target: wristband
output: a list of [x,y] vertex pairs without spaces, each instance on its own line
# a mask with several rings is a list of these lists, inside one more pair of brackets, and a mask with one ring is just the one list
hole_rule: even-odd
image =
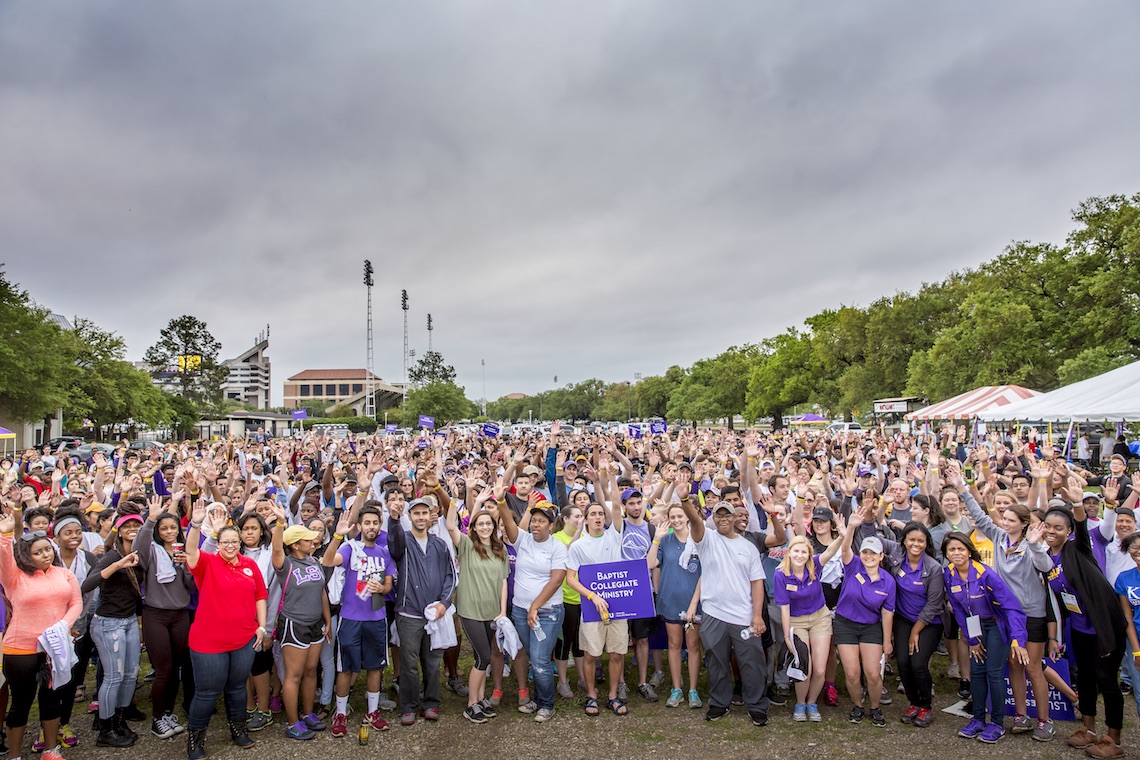
[[344,540],[345,536],[341,534],[337,533],[334,532],[333,537],[334,539],[342,541]]
[[655,539],[652,543],[656,546],[660,544],[660,541]]
[[680,498],[681,503],[682,502],[685,502],[689,500],[689,496],[687,495],[685,496]]
[[1134,658],[1139,657],[1140,657],[1140,651],[1135,651],[1132,653]]
[[587,600],[591,601],[595,598],[595,594],[592,592],[587,591]]
[[195,523],[191,521],[188,525],[193,529],[200,529],[202,524],[203,523]]

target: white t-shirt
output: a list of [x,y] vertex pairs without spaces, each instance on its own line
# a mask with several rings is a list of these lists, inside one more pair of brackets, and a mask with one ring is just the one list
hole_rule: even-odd
[[764,579],[765,575],[758,550],[752,543],[742,536],[728,538],[715,531],[707,529],[701,541],[696,543],[701,563],[701,602],[704,613],[723,621],[744,626],[752,624],[753,606],[751,582]]
[[[531,533],[520,530],[514,545],[517,553],[513,605],[527,610],[550,581],[552,572],[567,569],[567,553],[566,546],[556,538],[549,536],[543,543],[536,542]],[[562,604],[562,595],[560,591],[556,591],[541,609],[550,609],[557,604]]]
[[582,565],[600,564],[621,561],[623,557],[622,552],[622,533],[611,527],[605,529],[602,535],[598,537],[591,536],[585,531],[569,548],[567,567],[571,570],[578,571]]

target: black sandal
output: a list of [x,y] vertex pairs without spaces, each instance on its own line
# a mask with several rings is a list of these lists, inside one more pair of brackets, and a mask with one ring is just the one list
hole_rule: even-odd
[[585,715],[591,717],[597,717],[600,713],[598,703],[596,697],[587,697],[584,708]]
[[625,703],[621,700],[617,698],[613,698],[608,701],[608,705],[615,715],[624,716],[628,714],[628,709]]

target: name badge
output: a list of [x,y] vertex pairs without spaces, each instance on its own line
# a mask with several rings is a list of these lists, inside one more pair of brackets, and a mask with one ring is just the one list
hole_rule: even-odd
[[1065,591],[1062,591],[1060,595],[1063,603],[1069,611],[1075,614],[1083,614],[1075,595]]
[[785,588],[790,592],[794,592],[798,590],[798,586],[789,584]]
[[952,593],[960,593],[961,591],[961,586],[951,586],[951,589],[950,589]]
[[982,634],[981,618],[976,615],[971,615],[966,618],[966,624],[968,637],[973,638],[979,638]]

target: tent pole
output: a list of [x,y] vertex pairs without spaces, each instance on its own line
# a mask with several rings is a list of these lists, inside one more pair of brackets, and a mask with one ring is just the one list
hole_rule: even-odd
[[1065,445],[1063,454],[1067,460],[1071,460],[1071,446],[1074,426],[1075,422],[1071,419],[1067,430]]

